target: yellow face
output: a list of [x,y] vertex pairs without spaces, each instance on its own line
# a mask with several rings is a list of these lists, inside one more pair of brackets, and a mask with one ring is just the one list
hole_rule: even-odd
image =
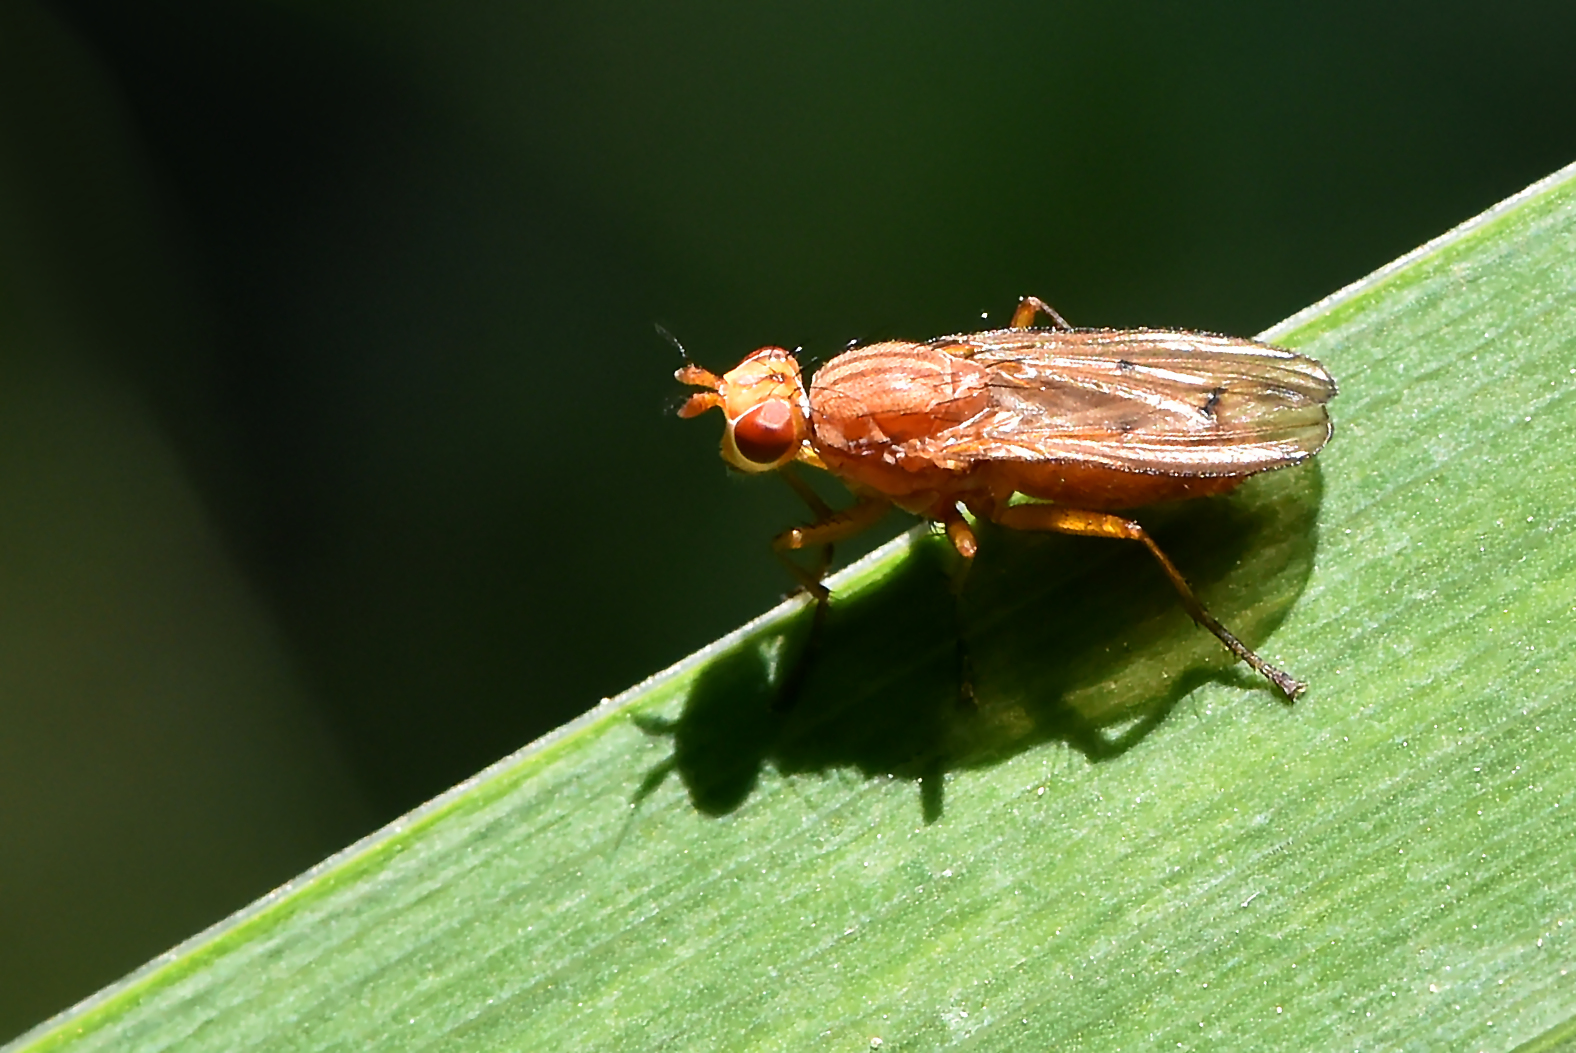
[[781,348],[765,346],[744,359],[737,367],[720,377],[693,365],[685,366],[674,375],[680,382],[712,390],[693,395],[678,412],[681,417],[690,418],[714,407],[722,408],[726,422],[721,450],[723,458],[738,469],[753,473],[774,470],[797,456],[808,437],[808,402],[798,364],[792,354]]

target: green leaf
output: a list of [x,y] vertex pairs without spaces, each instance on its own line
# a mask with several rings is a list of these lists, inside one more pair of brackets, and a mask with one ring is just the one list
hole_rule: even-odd
[[[1141,514],[1218,616],[1312,687],[1289,707],[1192,625],[1137,545],[989,530],[955,622],[944,543],[917,532],[842,574],[823,643],[792,712],[773,713],[774,681],[808,621],[791,602],[469,781],[19,1041],[8,1049],[768,1049],[1475,1048],[1558,1048],[1576,1016],[1576,569],[1572,425],[1576,423],[1576,168],[1568,169],[1266,334],[1321,358],[1340,380],[1335,439],[1315,464],[1254,479],[1234,495]],[[971,645],[978,708],[957,703],[955,623]]]

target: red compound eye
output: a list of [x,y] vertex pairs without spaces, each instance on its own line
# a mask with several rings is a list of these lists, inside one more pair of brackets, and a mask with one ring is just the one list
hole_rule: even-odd
[[796,444],[798,440],[791,405],[784,399],[768,399],[744,413],[735,422],[733,434],[735,444],[742,457],[755,464],[770,465],[783,458]]

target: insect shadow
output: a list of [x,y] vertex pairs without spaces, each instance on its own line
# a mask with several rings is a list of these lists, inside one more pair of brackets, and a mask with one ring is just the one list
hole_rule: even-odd
[[[647,774],[635,797],[642,799],[677,772],[697,809],[712,816],[730,813],[746,800],[767,763],[784,775],[823,773],[840,768],[916,781],[926,822],[942,817],[945,773],[993,764],[1047,742],[1065,742],[1096,763],[1121,755],[1159,726],[1178,701],[1204,682],[1223,682],[1278,700],[1270,686],[1231,658],[1211,635],[1192,624],[1151,558],[1138,544],[1018,532],[981,524],[980,554],[958,602],[947,579],[953,558],[944,538],[926,538],[882,584],[835,600],[793,708],[774,710],[780,676],[807,636],[809,611],[716,657],[697,677],[676,719],[636,718],[644,731],[672,737],[672,755]],[[1254,647],[1274,632],[1305,587],[1315,555],[1322,477],[1316,464],[1253,478],[1232,495],[1146,509],[1139,516],[1221,620]],[[965,702],[959,691],[959,628],[971,660],[974,701]]]

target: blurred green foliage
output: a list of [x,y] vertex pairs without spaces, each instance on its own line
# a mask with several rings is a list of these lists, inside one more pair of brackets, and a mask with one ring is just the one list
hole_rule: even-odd
[[772,341],[828,357],[848,340],[965,330],[1034,291],[1079,324],[1155,324],[1252,333],[1576,157],[1576,96],[1566,89],[1576,12],[1567,5],[992,5],[467,4],[17,0],[0,15],[0,364],[8,439],[0,451],[6,540],[0,563],[6,682],[0,703],[0,1035],[22,1030],[367,830],[761,610],[787,586],[762,541],[798,512],[778,485],[729,479],[716,458],[714,430],[672,421],[674,353],[650,332],[660,319],[710,366]]

